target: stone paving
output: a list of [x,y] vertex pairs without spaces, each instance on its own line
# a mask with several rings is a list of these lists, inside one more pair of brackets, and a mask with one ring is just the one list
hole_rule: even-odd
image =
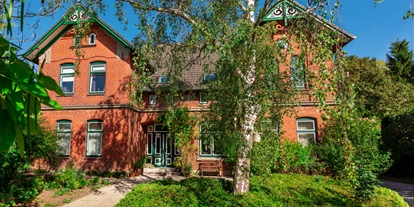
[[[148,182],[155,180],[160,180],[166,178],[165,176],[153,175],[147,175],[146,174],[132,178],[115,180],[112,185],[106,186],[97,190],[89,195],[74,201],[64,206],[65,207],[112,207],[116,205],[135,185]],[[182,179],[182,177],[176,176],[168,176],[174,179]]]
[[384,187],[391,189],[399,193],[409,205],[410,207],[414,207],[414,185],[412,184],[403,183],[391,181],[383,180],[379,180],[384,183],[383,184]]

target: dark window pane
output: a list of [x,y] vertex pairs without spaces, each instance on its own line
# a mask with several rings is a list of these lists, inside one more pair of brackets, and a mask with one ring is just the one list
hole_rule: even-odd
[[91,78],[91,92],[104,92],[105,88],[105,74],[93,74]]
[[61,85],[63,93],[73,93],[73,81],[71,82],[62,82],[62,87]]

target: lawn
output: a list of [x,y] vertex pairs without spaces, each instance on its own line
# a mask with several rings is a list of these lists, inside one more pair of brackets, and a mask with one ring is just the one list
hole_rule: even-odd
[[223,179],[203,178],[191,178],[180,181],[166,180],[148,183],[135,186],[129,194],[118,203],[117,207],[141,206],[408,206],[401,197],[395,192],[385,188],[376,188],[373,199],[367,202],[359,201],[352,198],[349,186],[331,178],[322,176],[312,176],[293,174],[271,174],[273,175],[253,177],[251,180],[250,192],[241,196],[233,196],[231,192],[232,187],[232,183]]

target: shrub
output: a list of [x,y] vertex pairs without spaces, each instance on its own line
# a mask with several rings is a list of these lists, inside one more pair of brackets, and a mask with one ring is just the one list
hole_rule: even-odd
[[286,173],[302,173],[309,174],[312,170],[316,160],[312,153],[312,147],[303,147],[300,143],[288,141],[283,141],[280,147],[280,152],[278,157],[276,157],[276,162],[274,168],[275,172]]
[[350,182],[353,188],[355,196],[359,199],[368,199],[372,196],[375,187],[379,184],[377,180],[378,175],[388,169],[391,163],[388,152],[384,152],[379,149],[381,134],[380,126],[378,120],[374,118],[370,119],[366,118],[362,118],[359,114],[358,110],[354,109],[354,111],[344,118],[342,114],[330,114],[331,116],[322,132],[323,136],[322,143],[316,147],[318,156],[329,168],[332,175]]

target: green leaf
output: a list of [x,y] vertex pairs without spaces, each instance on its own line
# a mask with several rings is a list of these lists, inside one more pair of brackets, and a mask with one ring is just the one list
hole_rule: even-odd
[[4,109],[0,109],[0,135],[0,152],[2,152],[8,149],[12,144],[16,137],[16,133],[15,124],[12,119],[9,112],[8,111]]
[[58,95],[63,96],[64,96],[64,94],[60,87],[54,79],[49,76],[45,76],[41,71],[40,74],[37,79],[44,87],[57,93]]
[[12,88],[13,84],[12,86],[12,81],[10,79],[0,76],[0,94],[6,94],[10,93],[13,89]]

